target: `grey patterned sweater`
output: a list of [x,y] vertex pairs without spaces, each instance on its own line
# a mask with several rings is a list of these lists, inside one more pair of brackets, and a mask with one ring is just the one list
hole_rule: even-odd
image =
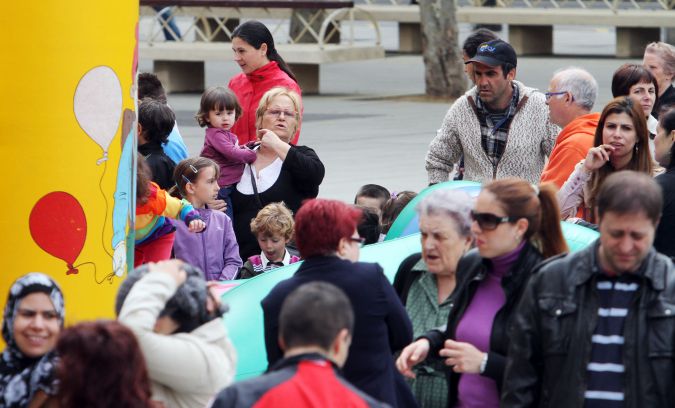
[[455,101],[446,114],[442,126],[430,144],[426,157],[426,168],[430,184],[447,181],[455,163],[464,155],[464,180],[483,182],[509,177],[520,177],[532,183],[538,183],[546,160],[553,147],[560,128],[550,122],[548,107],[545,103],[545,95],[514,80],[519,89],[519,100],[517,109],[509,128],[505,151],[500,161],[494,166],[484,151],[481,142],[480,124],[477,115],[475,103],[477,96],[477,90],[475,86]]

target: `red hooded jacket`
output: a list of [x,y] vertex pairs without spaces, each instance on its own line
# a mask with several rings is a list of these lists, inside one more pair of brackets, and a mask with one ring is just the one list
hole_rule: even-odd
[[[249,74],[239,73],[230,80],[228,87],[235,93],[242,108],[242,114],[231,129],[232,132],[237,135],[240,145],[244,145],[250,141],[257,141],[255,115],[259,102],[265,92],[275,87],[286,87],[301,95],[301,90],[298,84],[283,71],[278,66],[277,62],[272,61]],[[300,132],[300,123],[298,130],[292,139],[291,144],[296,145],[298,141]],[[302,113],[302,102],[300,100]]]

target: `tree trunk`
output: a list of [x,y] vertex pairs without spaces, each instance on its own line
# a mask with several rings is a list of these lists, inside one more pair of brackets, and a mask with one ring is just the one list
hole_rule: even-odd
[[462,56],[458,43],[458,32],[454,1],[450,0],[418,0],[420,6],[423,55],[425,67],[425,82],[426,94],[430,96],[457,98],[465,92],[467,83],[464,71]]

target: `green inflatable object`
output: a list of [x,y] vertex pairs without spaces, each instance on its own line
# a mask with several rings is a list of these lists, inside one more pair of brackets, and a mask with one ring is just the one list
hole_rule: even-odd
[[[260,375],[267,369],[267,363],[264,341],[263,316],[260,302],[277,283],[292,276],[301,264],[297,263],[262,274],[251,279],[241,281],[240,285],[225,293],[222,297],[223,302],[229,305],[230,311],[225,315],[224,319],[231,340],[236,348],[238,356],[236,381]],[[479,184],[471,182],[447,182],[427,188],[408,204],[392,226],[385,242],[366,246],[361,251],[360,260],[364,262],[376,262],[381,265],[387,278],[392,281],[401,262],[408,256],[421,250],[419,232],[406,232],[406,228],[417,228],[410,222],[417,219],[414,209],[417,202],[432,191],[441,188],[457,188],[475,196]],[[585,247],[597,238],[599,234],[587,228],[563,222],[563,233],[570,249],[573,252]]]

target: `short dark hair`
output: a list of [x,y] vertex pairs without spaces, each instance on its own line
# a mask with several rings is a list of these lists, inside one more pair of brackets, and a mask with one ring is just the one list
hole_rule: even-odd
[[[667,137],[671,132],[675,130],[675,106],[669,106],[660,110],[662,111],[659,114],[659,123],[660,127],[664,130]],[[670,156],[670,161],[667,167],[670,169],[671,168],[675,167],[675,144],[671,147]]]
[[390,199],[390,192],[385,187],[375,184],[366,184],[359,188],[354,200],[354,204],[357,204],[357,199],[360,197],[366,197],[373,198],[381,200],[380,211],[386,202],[386,201]]
[[484,28],[479,28],[468,36],[464,42],[462,46],[463,50],[469,58],[473,58],[476,54],[478,47],[483,43],[493,40],[499,39],[496,33],[488,29]]
[[154,73],[144,72],[139,74],[137,84],[138,88],[137,95],[139,101],[145,98],[150,98],[159,101],[163,103],[167,103],[166,93],[161,82]]
[[646,69],[643,65],[626,63],[619,67],[613,74],[611,88],[613,97],[629,96],[630,88],[635,85],[641,83],[652,83],[655,88],[655,96],[656,94],[655,104],[658,102],[659,88],[656,80],[649,70]]
[[643,213],[656,225],[661,216],[663,201],[662,192],[660,187],[651,176],[638,172],[626,170],[613,173],[606,178],[599,191],[597,203],[598,220],[601,220],[604,214],[608,212],[613,212],[618,214]]
[[378,242],[381,230],[379,214],[374,209],[363,206],[356,206],[362,210],[363,215],[357,227],[357,231],[360,236],[365,239],[365,244],[370,244]]
[[354,314],[350,300],[342,290],[335,285],[325,282],[310,282],[299,287],[289,294],[282,304],[279,320],[280,328],[279,332],[286,348],[309,346],[318,346],[323,349],[328,350],[338,334],[343,329],[347,329],[349,333],[353,333]]
[[235,110],[235,119],[240,118],[242,111],[242,109],[234,92],[229,89],[222,86],[214,86],[206,90],[202,95],[199,110],[195,116],[199,126],[204,127],[209,125],[208,120],[208,115],[211,110],[221,111],[228,110]]
[[150,142],[165,144],[175,124],[175,114],[169,106],[159,101],[145,97],[141,102],[138,109],[138,122],[142,127],[143,133],[143,137]]

